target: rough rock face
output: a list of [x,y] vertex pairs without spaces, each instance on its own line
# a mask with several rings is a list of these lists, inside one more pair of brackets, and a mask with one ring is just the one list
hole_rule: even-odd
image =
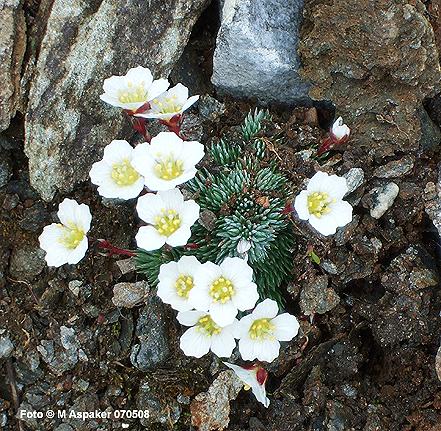
[[298,71],[300,64],[297,53],[298,37],[303,4],[303,0],[297,0],[288,2],[279,0],[226,0],[223,7],[221,25],[217,38],[213,62],[213,71],[212,82],[220,90],[238,97],[255,97],[262,102],[274,101],[284,103],[290,103],[307,97],[307,85],[299,78]]
[[26,47],[26,25],[24,15],[22,8],[22,0],[0,0],[0,7],[0,82],[2,83],[0,87],[0,131],[4,130],[9,126],[10,120],[15,114],[19,103],[20,95],[20,75],[22,63]]
[[377,157],[391,155],[396,151],[414,150],[418,147],[427,115],[423,110],[421,102],[425,97],[433,94],[440,80],[440,70],[432,27],[424,15],[425,9],[420,1],[388,0],[339,0],[325,1],[310,0],[306,3],[305,18],[299,50],[303,65],[302,75],[313,83],[310,93],[311,98],[331,100],[352,130],[351,145],[363,146]]
[[86,179],[92,163],[100,158],[102,148],[112,140],[126,136],[123,128],[128,123],[119,110],[104,105],[99,99],[104,78],[117,74],[123,74],[131,67],[141,65],[150,67],[156,77],[167,76],[184,48],[193,25],[208,0],[174,0],[167,2],[160,0],[145,1],[141,0],[96,0],[92,2],[55,0],[48,21],[30,91],[26,130],[25,152],[28,156],[31,182],[45,200],[50,200],[57,190],[69,191],[75,183]]

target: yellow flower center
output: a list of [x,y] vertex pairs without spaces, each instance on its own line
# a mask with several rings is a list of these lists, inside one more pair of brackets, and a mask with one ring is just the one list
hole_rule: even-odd
[[334,199],[330,199],[328,193],[324,192],[313,192],[308,196],[307,201],[308,209],[309,213],[319,218],[324,215],[329,213],[331,210],[328,206],[336,200]]
[[155,228],[157,229],[158,233],[164,236],[169,236],[175,232],[181,225],[181,219],[179,215],[176,210],[171,209],[167,210],[166,209],[162,209],[160,214],[155,217]]
[[249,330],[249,334],[251,339],[256,340],[274,339],[273,333],[275,328],[274,324],[271,323],[271,319],[266,318],[262,318],[254,321]]
[[143,82],[134,86],[132,82],[128,82],[126,90],[119,91],[118,98],[121,103],[130,103],[147,102],[148,98],[146,89]]
[[73,224],[71,228],[60,224],[59,226],[63,228],[63,233],[59,239],[59,242],[69,249],[75,249],[80,243],[83,239],[85,235],[84,231]]
[[209,292],[214,301],[214,302],[218,302],[225,303],[233,297],[235,293],[235,290],[233,285],[230,280],[225,279],[223,276],[214,281],[210,288]]
[[209,315],[205,315],[198,320],[197,327],[198,330],[203,333],[210,336],[219,334],[222,330],[222,328],[215,323]]
[[134,184],[138,180],[140,176],[132,166],[128,160],[124,159],[122,162],[113,164],[112,169],[111,176],[115,183],[120,186],[128,186]]
[[190,290],[193,288],[193,279],[191,276],[185,275],[180,275],[177,279],[175,283],[175,288],[178,295],[179,296],[188,299]]
[[165,97],[163,100],[155,99],[153,101],[154,104],[157,112],[163,114],[171,114],[176,113],[181,111],[182,107],[182,105],[181,105],[176,102],[177,97],[178,96],[174,95],[169,97]]
[[158,177],[164,180],[172,180],[180,176],[184,171],[183,165],[183,161],[179,160],[175,160],[170,154],[168,157],[162,158],[157,159],[157,163],[155,167],[155,172]]

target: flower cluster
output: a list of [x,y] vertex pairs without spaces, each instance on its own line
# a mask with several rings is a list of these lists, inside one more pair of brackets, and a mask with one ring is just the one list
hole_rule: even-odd
[[[185,245],[192,234],[190,229],[199,216],[199,205],[193,200],[184,201],[183,195],[176,187],[194,177],[197,171],[195,166],[204,156],[204,146],[196,141],[184,142],[180,135],[180,127],[184,111],[198,100],[198,96],[188,97],[188,89],[181,84],[169,89],[169,82],[165,79],[154,80],[150,70],[139,66],[129,70],[125,76],[114,76],[104,81],[104,93],[100,97],[104,102],[123,109],[131,117],[142,117],[134,125],[135,129],[143,133],[147,141],[134,147],[124,140],[115,140],[105,147],[102,160],[93,164],[90,173],[91,182],[98,186],[98,193],[105,198],[121,199],[126,200],[137,198],[145,189],[148,193],[138,199],[136,208],[139,216],[147,225],[140,228],[136,236],[137,246],[146,250],[160,249],[165,243],[173,247]],[[73,264],[78,263],[84,256],[88,247],[87,233],[90,228],[91,216],[88,207],[67,199],[60,206],[58,214],[61,224],[53,224],[45,228],[40,238],[40,247],[46,251],[46,260],[49,266],[60,266],[66,263]],[[162,132],[152,139],[148,133],[145,124],[147,118],[158,120],[169,128],[170,132]],[[137,127],[142,124],[141,130]]]
[[[209,262],[202,264],[194,256],[184,256],[177,262],[170,262],[161,266],[159,276],[158,297],[178,311],[177,319],[182,325],[190,327],[181,337],[180,346],[187,356],[201,357],[210,351],[221,357],[229,357],[236,345],[235,339],[239,339],[239,350],[244,360],[258,360],[271,362],[279,355],[280,341],[288,341],[297,335],[299,326],[295,317],[287,313],[278,315],[278,305],[274,300],[266,299],[255,306],[259,296],[254,282],[252,268],[240,257],[227,258],[219,265]],[[237,320],[237,314],[254,308],[252,313]]]

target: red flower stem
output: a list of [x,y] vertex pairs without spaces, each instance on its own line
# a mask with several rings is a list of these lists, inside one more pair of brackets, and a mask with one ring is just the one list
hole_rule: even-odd
[[109,256],[115,255],[132,256],[130,257],[136,256],[136,253],[130,250],[119,248],[112,245],[109,241],[100,239],[101,240],[97,240],[98,244],[98,247],[102,249],[108,250],[109,254]]

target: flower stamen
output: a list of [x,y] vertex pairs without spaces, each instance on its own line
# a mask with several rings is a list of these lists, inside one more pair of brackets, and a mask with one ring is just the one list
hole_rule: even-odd
[[148,100],[147,95],[147,91],[142,83],[136,86],[133,86],[133,82],[128,82],[128,88],[119,92],[118,98],[121,103],[134,103],[146,101]]
[[190,291],[193,287],[193,277],[186,275],[180,275],[176,281],[175,284],[175,288],[178,295],[179,296],[188,299]]
[[216,302],[220,302],[223,304],[230,300],[235,293],[234,287],[230,280],[223,278],[225,277],[221,277],[214,281],[210,288],[209,292],[215,303]]
[[119,163],[113,164],[112,169],[111,176],[115,183],[120,186],[128,186],[134,184],[140,177],[137,171],[133,168],[128,159],[125,159]]
[[275,339],[274,334],[275,325],[271,323],[271,320],[267,318],[261,318],[263,319],[258,319],[254,321],[249,330],[250,339],[254,340],[258,339],[259,340],[270,340]]
[[160,215],[155,217],[155,227],[159,234],[163,235],[168,237],[174,233],[181,225],[181,220],[180,216],[177,211],[172,209],[167,210],[162,208]]
[[172,180],[182,175],[184,171],[183,160],[175,160],[171,155],[165,158],[161,158],[157,159],[157,163],[155,167],[155,172],[158,177],[164,180]]
[[197,327],[198,331],[210,336],[219,334],[222,330],[222,328],[215,323],[209,315],[205,315],[198,320]]
[[74,225],[71,227],[67,227],[60,224],[59,225],[63,230],[63,235],[59,238],[59,242],[69,249],[74,249],[78,246],[85,236],[85,232],[81,229]]
[[335,201],[335,199],[331,199],[328,194],[329,193],[323,192],[313,192],[308,196],[307,201],[308,209],[309,213],[319,218],[322,216],[331,212],[329,205]]

